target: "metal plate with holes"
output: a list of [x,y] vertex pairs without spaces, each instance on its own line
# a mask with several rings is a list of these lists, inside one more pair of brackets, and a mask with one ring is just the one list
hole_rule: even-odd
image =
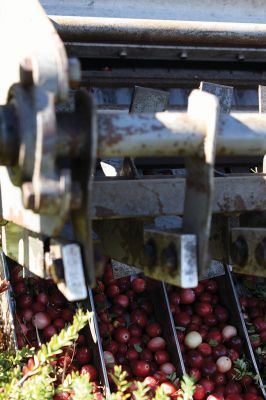
[[266,277],[266,228],[258,228],[250,227],[246,228],[242,227],[231,229],[231,256],[233,268],[233,271],[243,274],[248,274],[262,276]]
[[146,275],[165,282],[180,286],[184,288],[189,288],[197,286],[197,257],[196,252],[197,244],[195,235],[186,234],[145,229],[144,232],[144,250],[147,249],[143,256],[141,269],[143,269]]

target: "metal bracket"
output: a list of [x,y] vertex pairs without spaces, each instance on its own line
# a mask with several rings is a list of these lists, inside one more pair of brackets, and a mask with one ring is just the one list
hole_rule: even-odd
[[69,301],[78,301],[87,298],[88,293],[84,275],[84,269],[80,244],[60,239],[51,239],[23,228],[11,223],[2,227],[2,246],[5,255],[18,263],[34,274],[44,278],[52,278],[57,285],[59,289]]
[[[217,215],[212,215],[211,227],[210,240],[209,245],[212,259],[218,260],[224,262],[228,262],[228,246],[229,226],[230,222],[228,220],[225,216]],[[213,94],[219,99],[220,114],[229,114],[231,110],[231,106],[233,98],[233,87],[217,84],[206,82],[200,82],[200,90]],[[219,125],[222,121],[220,118]]]
[[243,274],[249,274],[266,277],[266,228],[257,228],[249,227],[247,228],[241,227],[237,228],[233,228],[231,231],[231,241],[230,250],[233,267],[234,272],[237,272]]
[[210,232],[213,199],[214,193],[214,171],[215,155],[216,137],[219,121],[219,102],[215,96],[208,93],[194,90],[189,98],[188,109],[188,115],[193,118],[200,120],[205,124],[206,134],[203,148],[200,153],[186,159],[185,163],[187,171],[186,188],[185,196],[183,222],[183,232],[197,235],[197,255],[199,276],[203,275],[207,267],[209,259],[208,252],[208,245]]
[[56,283],[59,289],[69,301],[85,300],[88,296],[88,291],[85,279],[84,272],[81,249],[78,243],[70,243],[54,240],[52,240],[50,244],[50,252],[45,254],[45,264],[49,274]]
[[184,288],[196,287],[198,282],[197,275],[197,239],[195,235],[189,234],[184,234],[173,232],[161,231],[149,229],[145,229],[144,234],[144,249],[142,259],[143,268],[146,275]]
[[84,152],[83,156],[76,160],[73,160],[72,173],[74,181],[79,183],[82,193],[82,202],[80,207],[72,211],[71,219],[73,224],[75,240],[82,245],[82,250],[83,254],[86,280],[89,286],[94,285],[95,280],[94,261],[92,221],[92,211],[91,207],[92,199],[92,187],[96,160],[97,144],[96,113],[92,97],[85,91],[79,91],[76,99],[78,107],[83,109],[82,115],[83,117],[82,125],[84,129],[85,142],[84,145]]

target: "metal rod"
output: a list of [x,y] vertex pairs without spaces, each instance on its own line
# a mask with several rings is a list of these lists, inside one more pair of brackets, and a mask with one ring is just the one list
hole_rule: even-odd
[[[163,112],[165,113],[133,115],[128,115],[115,113],[107,114],[99,114],[98,119],[98,157],[114,157],[123,156],[141,157],[164,156],[185,156],[201,152],[205,136],[206,127],[203,121],[193,119],[186,113]],[[234,114],[222,116],[217,141],[216,155],[220,156],[245,156],[264,155],[266,151],[266,115],[253,114],[249,113],[238,113]]]
[[128,43],[163,44],[177,44],[188,45],[186,44],[215,45],[229,46],[237,45],[242,46],[247,45],[251,45],[255,47],[262,47],[266,45],[266,24],[236,23],[187,21],[140,19],[85,17],[49,16],[61,38],[65,41],[90,42]]

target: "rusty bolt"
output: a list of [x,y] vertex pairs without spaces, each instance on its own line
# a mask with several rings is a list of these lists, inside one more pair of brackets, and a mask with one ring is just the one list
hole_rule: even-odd
[[248,246],[245,239],[243,237],[239,236],[236,241],[231,244],[231,254],[232,262],[237,265],[242,266],[244,266],[247,260],[248,256]]
[[127,52],[124,48],[124,50],[122,50],[119,52],[119,56],[122,58],[128,57],[127,56]]
[[238,53],[237,58],[239,61],[244,61],[245,59],[245,55],[243,54],[239,54]]
[[25,86],[30,86],[32,85],[34,81],[33,76],[33,67],[31,58],[25,58],[20,64],[20,80],[22,85]]
[[185,60],[188,58],[188,55],[186,51],[182,51],[180,54],[180,59]]
[[175,246],[172,242],[171,244],[169,244],[167,248],[163,249],[161,256],[161,262],[162,266],[168,269],[172,269],[173,270],[177,268],[177,254]]
[[155,265],[157,257],[157,252],[156,245],[154,241],[150,239],[144,244],[143,253],[143,262],[144,266],[151,267]]
[[256,248],[255,253],[255,257],[257,262],[261,267],[266,268],[266,238],[264,238],[258,245]]

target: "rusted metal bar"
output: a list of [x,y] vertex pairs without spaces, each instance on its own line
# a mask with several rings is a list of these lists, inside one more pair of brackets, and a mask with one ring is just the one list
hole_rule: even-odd
[[[98,157],[107,157],[128,156],[132,157],[167,156],[185,156],[194,154],[201,151],[205,136],[206,127],[202,120],[193,118],[185,113],[177,113],[166,112],[162,113],[134,115],[128,115],[115,113],[111,114],[100,114],[98,118],[98,130],[99,134],[98,143]],[[219,133],[217,137],[217,145],[216,154],[220,156],[264,155],[266,151],[266,116],[262,115],[247,113],[237,113],[222,116]]]
[[[182,178],[171,178],[167,177],[166,179],[158,179],[126,180],[102,181],[94,182],[93,189],[92,215],[94,219],[101,218],[150,217],[164,215],[182,215],[184,206],[185,188],[186,181]],[[215,178],[215,185],[214,198],[212,212],[228,214],[249,211],[266,210],[266,175],[255,174],[243,175],[239,176],[231,176],[220,178]],[[243,179],[246,181],[243,186]]]
[[53,23],[59,34],[64,41],[111,43],[125,43],[175,44],[189,45],[190,44],[231,46],[236,45],[242,46],[249,45],[256,47],[263,47],[266,43],[266,28],[264,24],[213,22],[161,20],[145,19],[111,18],[60,16],[50,16],[50,19]]

